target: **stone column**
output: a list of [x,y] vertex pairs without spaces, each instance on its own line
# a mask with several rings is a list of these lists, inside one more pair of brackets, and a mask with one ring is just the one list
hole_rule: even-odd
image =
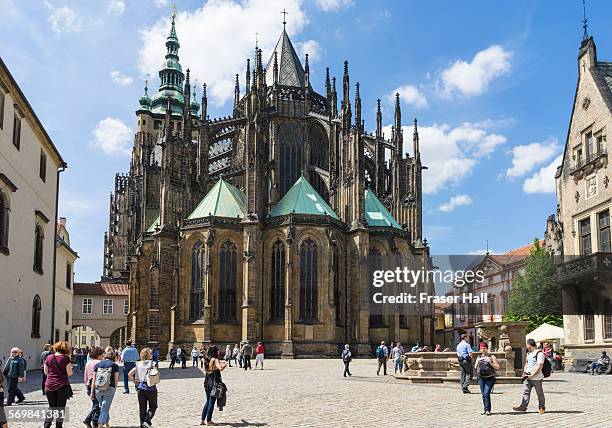
[[261,274],[258,270],[257,256],[262,254],[262,249],[260,225],[257,220],[247,218],[244,222],[243,243],[244,254],[243,259],[243,293],[242,316],[242,341],[247,340],[252,343],[256,342],[260,336],[260,327],[258,319],[259,315],[259,294],[262,285]]
[[285,255],[285,316],[284,320],[285,326],[285,333],[282,351],[281,358],[286,359],[294,359],[292,335],[293,319],[292,304],[293,282],[293,268],[294,246],[294,227],[290,226],[287,230],[286,240]]
[[214,241],[214,237],[215,233],[214,229],[210,228],[207,233],[206,238],[206,247],[204,265],[204,299],[203,318],[204,322],[203,327],[203,343],[207,345],[211,343],[213,339],[212,330],[213,319],[212,318],[212,300],[211,296],[212,292],[212,259],[211,254]]
[[372,280],[369,276],[368,260],[369,246],[369,236],[366,229],[361,227],[354,230],[351,237],[356,254],[356,268],[351,272],[352,278],[351,283],[358,284],[358,294],[357,299],[359,303],[358,307],[357,330],[357,354],[370,354],[369,335],[370,294],[370,287],[372,287]]

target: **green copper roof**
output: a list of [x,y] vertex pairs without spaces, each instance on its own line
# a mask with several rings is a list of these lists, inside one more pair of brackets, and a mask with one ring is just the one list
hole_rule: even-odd
[[402,230],[401,226],[371,190],[367,189],[365,192],[365,215],[368,226],[379,227],[393,227]]
[[156,228],[158,228],[160,224],[160,219],[159,215],[156,219],[146,231],[147,233],[151,233],[155,232]]
[[272,217],[287,215],[293,213],[304,214],[329,215],[335,219],[339,219],[337,215],[333,210],[302,175],[278,203],[272,211],[270,215]]
[[246,207],[245,203],[246,195],[240,190],[234,186],[220,179],[202,200],[188,218],[190,219],[201,218],[211,216],[237,218],[243,218],[246,214]]

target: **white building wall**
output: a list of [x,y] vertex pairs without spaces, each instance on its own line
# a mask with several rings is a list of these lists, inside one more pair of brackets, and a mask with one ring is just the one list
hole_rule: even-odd
[[[4,361],[9,355],[11,346],[17,346],[23,349],[25,358],[28,363],[28,369],[40,367],[39,357],[43,346],[50,339],[53,275],[53,258],[55,242],[55,205],[56,199],[58,160],[34,131],[35,123],[26,116],[21,121],[21,141],[19,151],[13,144],[13,123],[16,99],[15,91],[0,68],[0,91],[6,92],[2,87],[9,90],[4,96],[4,117],[3,126],[0,130],[0,173],[5,175],[18,189],[13,193],[0,179],[0,188],[10,196],[10,212],[8,245],[9,255],[0,251],[0,313],[2,317],[0,340],[0,358]],[[44,227],[43,273],[39,274],[33,270],[34,259],[35,229],[38,220],[35,211],[40,211],[49,220]],[[40,296],[42,307],[41,312],[40,337],[31,337],[32,313],[32,303],[36,295]],[[47,156],[46,182],[39,177],[39,171],[41,148]]]

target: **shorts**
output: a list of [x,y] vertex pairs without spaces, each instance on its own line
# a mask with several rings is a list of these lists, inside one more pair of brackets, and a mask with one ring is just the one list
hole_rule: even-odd
[[264,355],[262,352],[261,354],[257,354],[256,357],[256,363],[263,363],[264,359]]

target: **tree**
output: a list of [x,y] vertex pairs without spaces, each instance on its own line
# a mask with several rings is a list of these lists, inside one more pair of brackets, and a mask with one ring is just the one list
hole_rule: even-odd
[[556,280],[556,272],[552,257],[540,245],[540,241],[536,238],[530,250],[530,254],[526,259],[526,268],[524,274],[520,274],[514,279],[509,298],[509,308],[504,318],[508,321],[528,321],[527,331],[532,331],[544,322],[561,327],[563,326],[562,309],[562,297],[561,290]]

